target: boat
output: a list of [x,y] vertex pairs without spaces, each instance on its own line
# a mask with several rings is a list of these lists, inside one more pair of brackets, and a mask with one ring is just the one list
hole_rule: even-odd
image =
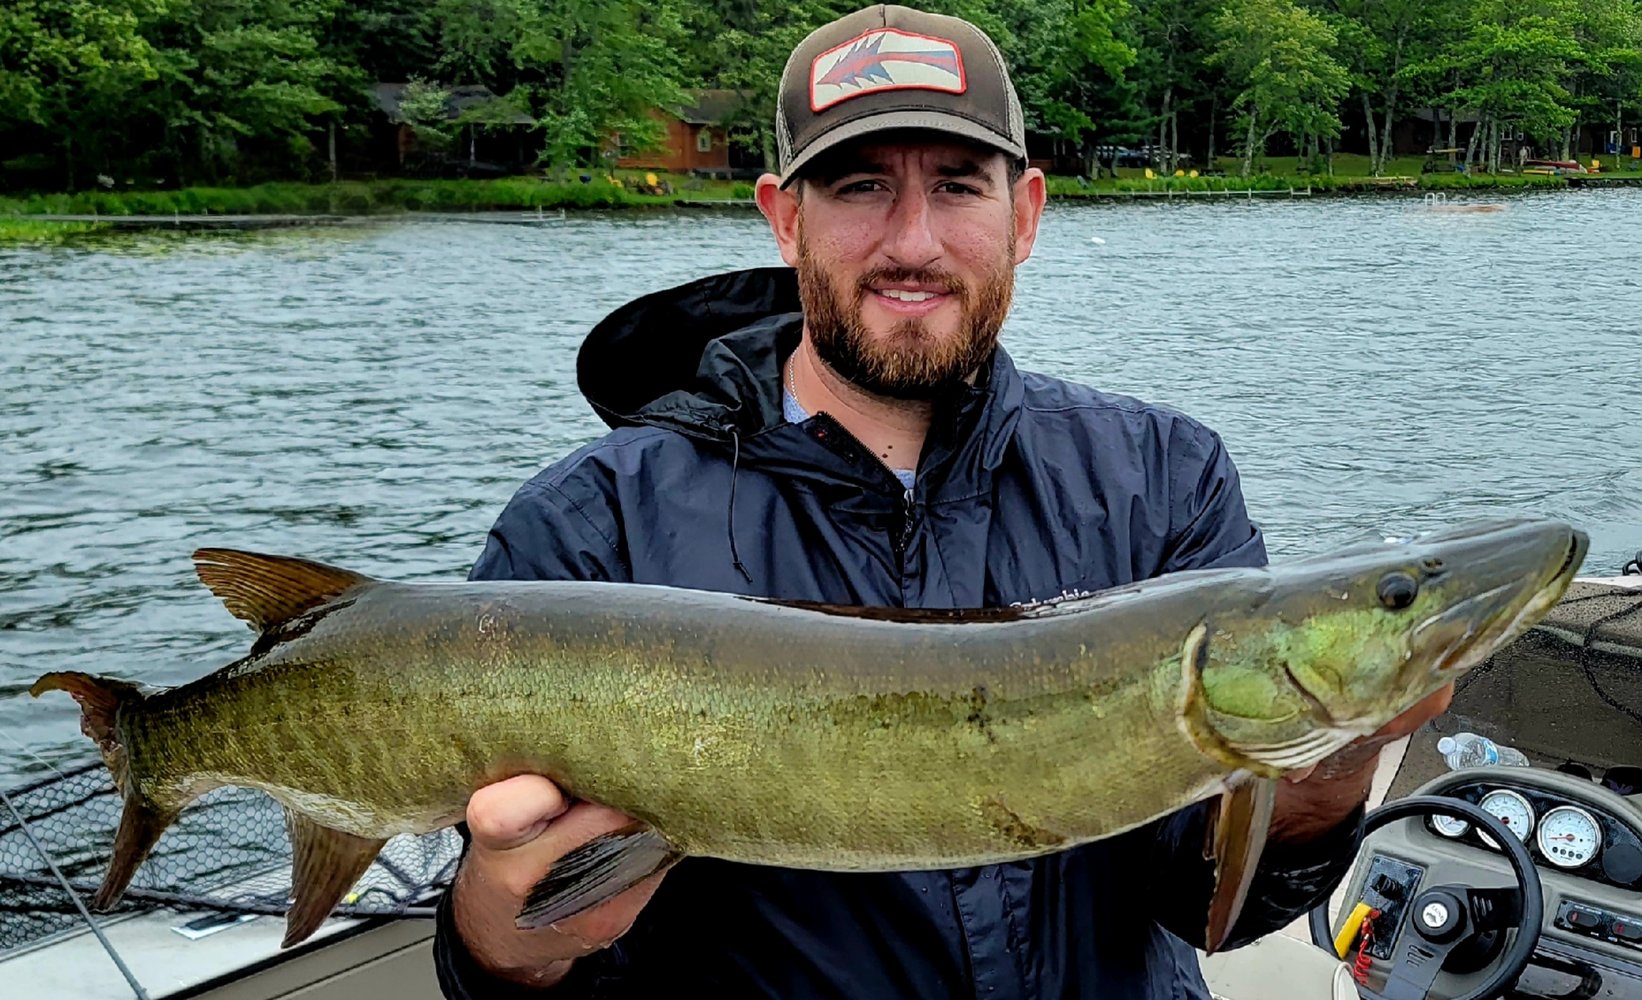
[[[279,948],[289,896],[289,851],[278,806],[258,791],[219,788],[191,807],[164,837],[113,914],[89,915],[65,889],[88,901],[100,880],[120,805],[103,766],[97,763],[23,784],[0,797],[0,981],[9,996],[98,1000],[209,998],[213,1000],[349,1000],[390,996],[398,1000],[440,1000],[431,957],[434,905],[454,874],[461,842],[453,830],[393,839],[333,916],[310,939],[288,950]],[[1514,992],[1471,996],[1523,932],[1504,932],[1475,970],[1440,975],[1424,995],[1434,1000],[1522,1000],[1539,997],[1642,998],[1642,946],[1625,939],[1616,921],[1633,914],[1642,935],[1642,649],[1642,563],[1634,575],[1580,578],[1545,620],[1464,678],[1449,712],[1383,753],[1369,804],[1376,810],[1427,795],[1462,798],[1482,790],[1513,791],[1539,820],[1561,805],[1597,812],[1613,835],[1601,858],[1575,868],[1533,857],[1545,902],[1537,941]],[[1216,1000],[1345,1000],[1380,997],[1392,962],[1363,951],[1400,954],[1413,932],[1382,922],[1378,945],[1347,940],[1348,959],[1317,939],[1335,937],[1386,866],[1418,867],[1444,883],[1489,888],[1515,884],[1507,856],[1482,839],[1481,825],[1455,838],[1435,831],[1428,816],[1390,821],[1367,838],[1353,870],[1320,919],[1297,922],[1240,949],[1202,957],[1204,973]],[[1486,736],[1525,753],[1533,766],[1450,770],[1435,749],[1438,738],[1464,731]],[[1617,886],[1590,875],[1635,860],[1635,882]],[[1569,913],[1604,913],[1601,935],[1569,922]],[[1636,859],[1616,849],[1627,833],[1635,838]]]

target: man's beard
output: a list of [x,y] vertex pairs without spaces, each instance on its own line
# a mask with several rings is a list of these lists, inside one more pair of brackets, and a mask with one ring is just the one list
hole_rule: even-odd
[[[925,400],[964,381],[991,356],[1012,300],[1014,238],[1011,232],[1007,257],[1002,266],[973,289],[956,276],[938,268],[879,267],[859,276],[847,300],[812,255],[800,225],[798,237],[798,279],[805,324],[816,353],[836,374],[869,394],[901,400]],[[873,284],[907,282],[945,290],[956,299],[961,309],[957,330],[945,335],[929,329],[924,318],[901,319],[883,337],[874,336],[864,323],[861,311]]]

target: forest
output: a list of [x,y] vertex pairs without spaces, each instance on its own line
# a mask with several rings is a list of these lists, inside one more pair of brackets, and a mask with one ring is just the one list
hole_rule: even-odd
[[[729,126],[745,162],[773,162],[772,126],[778,77],[792,46],[814,27],[859,6],[819,0],[192,0],[9,0],[0,7],[0,188],[74,191],[97,186],[171,187],[327,180],[405,170],[460,172],[477,164],[480,139],[511,151],[501,170],[566,174],[609,165],[616,150],[651,149],[665,140],[666,110],[686,106],[705,87],[739,95]],[[1453,161],[1491,171],[1516,152],[1555,159],[1629,151],[1642,110],[1642,0],[938,0],[923,8],[964,16],[988,32],[1004,52],[1025,108],[1034,151],[1063,173],[1096,174],[1113,146],[1137,150],[1160,171],[1225,162],[1230,172],[1258,173],[1265,155],[1298,156],[1322,169],[1341,150],[1366,156],[1370,174],[1384,171],[1398,145],[1454,149]],[[414,137],[415,158],[384,154],[384,128]],[[396,84],[391,108],[380,99],[384,84]]]

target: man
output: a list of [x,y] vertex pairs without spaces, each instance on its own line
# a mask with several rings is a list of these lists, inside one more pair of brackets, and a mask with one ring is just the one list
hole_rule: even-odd
[[[1046,196],[1042,173],[1025,168],[1021,110],[996,47],[969,23],[895,7],[870,7],[819,29],[796,48],[782,78],[778,127],[782,175],[761,178],[756,194],[785,260],[794,268],[735,272],[643,297],[607,318],[588,337],[577,363],[581,389],[614,430],[530,480],[500,515],[473,578],[575,578],[637,582],[863,605],[973,607],[1034,601],[1195,567],[1263,564],[1264,540],[1247,518],[1235,469],[1216,434],[1178,413],[1016,369],[995,342],[1010,303],[1013,269],[1030,255]],[[470,843],[454,887],[440,907],[436,959],[447,996],[661,997],[701,990],[714,997],[1066,997],[1207,998],[1191,947],[1202,942],[1213,874],[1202,853],[1211,806],[1196,806],[1131,833],[1024,863],[952,871],[840,875],[690,859],[557,926],[521,933],[512,924],[524,894],[560,856],[626,821],[603,805],[568,802],[547,779],[523,776],[479,790],[467,809]],[[1329,893],[1352,859],[1377,748],[1443,708],[1441,698],[1281,789],[1270,840],[1230,943],[1242,943],[1285,924]]]

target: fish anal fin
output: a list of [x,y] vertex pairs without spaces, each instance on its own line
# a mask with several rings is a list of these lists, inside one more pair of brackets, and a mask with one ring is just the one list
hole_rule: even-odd
[[1204,946],[1205,953],[1212,954],[1225,944],[1241,912],[1267,838],[1276,794],[1276,781],[1268,779],[1255,778],[1239,782],[1226,790],[1218,802],[1207,846],[1215,864],[1215,883],[1208,910]]
[[280,947],[287,948],[306,939],[322,924],[345,894],[358,882],[387,840],[364,838],[325,827],[287,808],[286,819],[293,852],[292,882],[294,902],[287,914],[287,930]]
[[196,571],[202,583],[221,599],[230,612],[263,634],[332,600],[354,587],[375,581],[367,576],[324,564],[294,557],[277,556],[217,548],[202,548],[193,553]]
[[162,806],[136,793],[126,795],[115,837],[109,867],[90,907],[97,912],[108,912],[117,904],[140,866],[165,831],[177,818],[181,810],[181,805],[172,807]]
[[614,897],[677,862],[682,856],[654,829],[642,823],[634,823],[595,838],[564,855],[530,891],[516,920],[519,929],[532,929],[550,925],[590,909]]

